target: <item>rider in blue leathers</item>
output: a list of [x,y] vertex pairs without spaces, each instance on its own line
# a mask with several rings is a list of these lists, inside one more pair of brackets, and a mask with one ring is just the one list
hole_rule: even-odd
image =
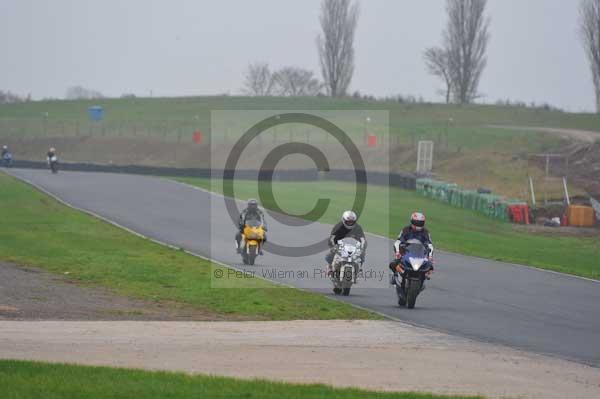
[[416,212],[411,215],[410,224],[403,229],[394,243],[395,260],[390,263],[389,266],[393,273],[402,273],[402,257],[404,256],[407,243],[411,240],[418,240],[428,249],[429,255],[429,260],[431,263],[433,273],[433,245],[429,231],[425,227],[425,217],[422,213]]

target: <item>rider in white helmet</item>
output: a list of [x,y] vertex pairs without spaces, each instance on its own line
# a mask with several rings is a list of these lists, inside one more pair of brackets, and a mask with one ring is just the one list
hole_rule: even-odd
[[363,247],[362,256],[362,260],[363,264],[366,253],[366,240],[364,232],[361,226],[357,222],[357,216],[355,212],[348,210],[343,213],[342,216],[341,221],[333,227],[328,243],[331,251],[326,255],[325,259],[328,265],[328,272],[332,273],[332,264],[335,253],[337,242],[347,237],[351,237],[361,241]]

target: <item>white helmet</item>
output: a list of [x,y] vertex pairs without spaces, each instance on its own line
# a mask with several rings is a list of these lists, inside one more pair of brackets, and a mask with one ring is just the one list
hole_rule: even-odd
[[345,211],[342,216],[342,222],[344,226],[348,229],[353,229],[356,224],[357,218],[357,216],[355,212],[348,210],[350,211]]
[[7,145],[3,145],[3,149],[7,149],[8,148]]
[[411,218],[410,221],[412,228],[416,231],[422,231],[424,228],[426,219],[424,215],[419,212],[415,212],[411,214]]
[[51,152],[56,152],[55,148],[53,147],[52,147],[48,150]]

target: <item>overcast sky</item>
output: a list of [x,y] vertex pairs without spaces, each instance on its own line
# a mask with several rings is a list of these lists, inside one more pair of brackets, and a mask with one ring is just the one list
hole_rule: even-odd
[[[34,98],[63,97],[68,86],[80,85],[99,90],[110,97],[125,93],[160,96],[240,93],[245,69],[249,62],[264,61],[274,66],[295,65],[319,71],[315,38],[319,31],[320,0],[211,0],[126,0],[0,0],[0,88],[20,94],[31,93]],[[488,103],[507,98],[525,101],[548,102],[572,111],[593,110],[594,100],[590,74],[577,30],[578,0],[489,0],[487,13],[492,19],[488,63],[479,88]],[[445,0],[362,0],[360,17],[356,38],[356,67],[351,89],[380,96],[402,94],[422,95],[426,100],[441,101],[439,81],[426,73],[422,59],[423,49],[439,43],[445,22]]]

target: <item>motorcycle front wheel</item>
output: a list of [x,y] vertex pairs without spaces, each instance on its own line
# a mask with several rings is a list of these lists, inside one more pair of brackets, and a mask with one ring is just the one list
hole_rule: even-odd
[[406,281],[406,304],[407,308],[412,309],[415,307],[417,297],[421,291],[422,281],[410,279]]
[[248,251],[247,258],[248,263],[246,264],[253,265],[255,264],[255,260],[257,256],[258,253],[257,246],[250,246]]

